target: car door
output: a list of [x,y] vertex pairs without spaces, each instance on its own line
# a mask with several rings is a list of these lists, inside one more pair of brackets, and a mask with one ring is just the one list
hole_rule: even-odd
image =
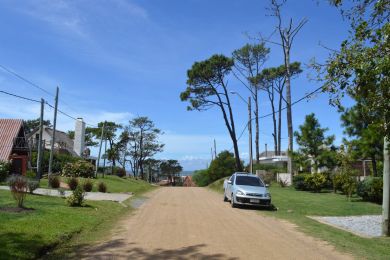
[[234,175],[233,175],[229,178],[229,182],[232,182],[229,184],[228,182],[227,185],[225,193],[228,198],[231,199],[232,187],[234,180]]

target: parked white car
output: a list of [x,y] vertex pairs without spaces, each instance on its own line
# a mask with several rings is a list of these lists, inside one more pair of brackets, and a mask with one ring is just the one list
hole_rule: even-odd
[[267,188],[263,181],[258,176],[251,174],[238,172],[233,174],[230,178],[224,181],[224,201],[230,201],[232,207],[236,207],[238,205],[267,206],[271,206],[271,196]]

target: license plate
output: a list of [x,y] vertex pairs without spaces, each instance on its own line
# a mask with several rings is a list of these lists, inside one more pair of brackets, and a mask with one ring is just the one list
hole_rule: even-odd
[[250,199],[250,203],[258,203],[261,201],[258,199]]

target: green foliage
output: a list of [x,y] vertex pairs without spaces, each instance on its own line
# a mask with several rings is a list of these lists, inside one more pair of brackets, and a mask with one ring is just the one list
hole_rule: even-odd
[[[40,124],[40,118],[36,118],[36,119],[29,120],[25,120],[23,121],[24,129],[26,133],[29,133],[38,128]],[[50,120],[43,120],[43,125],[51,127],[51,123]]]
[[300,151],[299,152],[306,156],[307,160],[312,160],[315,171],[319,168],[325,166],[331,169],[336,165],[336,154],[334,146],[333,148],[333,143],[335,136],[331,136],[325,137],[324,133],[329,129],[325,128],[321,128],[320,124],[316,118],[314,113],[313,113],[306,116],[305,121],[303,125],[299,126],[300,131],[295,131],[294,136],[296,137],[296,141],[300,147]]
[[13,197],[16,201],[19,208],[23,208],[23,204],[28,190],[28,183],[27,179],[23,176],[19,175],[13,175],[8,178],[8,184]]
[[379,177],[368,177],[357,185],[357,194],[361,197],[364,199],[362,200],[374,202],[379,204],[382,203],[383,191],[383,178]]
[[98,186],[98,191],[101,192],[106,193],[107,191],[107,185],[103,182],[99,182],[97,188]]
[[[389,21],[390,11],[390,1],[386,0],[380,1],[369,0],[365,1],[356,1],[349,10],[342,10],[351,21],[351,33],[347,40],[342,42],[339,50],[332,53],[326,62],[325,66],[317,65],[320,80],[324,81],[324,89],[328,91],[331,95],[330,99],[331,103],[342,108],[341,100],[345,95],[349,95],[359,103],[363,102],[365,107],[370,115],[374,115],[378,120],[371,122],[377,124],[386,137],[390,138],[390,102],[390,86],[389,82],[390,74],[390,60],[389,56],[390,42],[390,25]],[[341,1],[335,1],[339,4],[343,2]]]
[[89,177],[94,177],[94,166],[89,162],[83,160],[79,160],[77,161],[72,163],[68,163],[63,167],[62,174],[63,176],[82,177],[91,178]]
[[80,185],[76,187],[76,188],[70,196],[66,199],[66,203],[70,206],[73,207],[78,206],[82,206],[83,204],[85,194],[81,186]]
[[303,190],[301,191],[307,190],[309,189],[306,184],[305,181],[307,175],[311,175],[309,174],[304,174],[300,173],[302,174],[298,174],[294,176],[293,177],[293,185],[296,190]]
[[2,182],[6,180],[9,174],[10,168],[10,164],[7,162],[0,161],[0,182]]
[[126,175],[126,170],[124,168],[120,167],[114,167],[113,170],[113,174],[119,177],[125,177]]
[[91,192],[93,188],[93,183],[90,179],[86,179],[86,181],[85,179],[82,185],[84,191],[87,192]]
[[218,154],[216,158],[212,161],[208,170],[209,178],[210,176],[210,181],[212,182],[219,179],[223,177],[226,177],[231,175],[237,170],[236,166],[236,162],[233,154],[228,151],[223,151]]
[[208,173],[208,170],[206,169],[202,170],[198,170],[193,173],[192,177],[193,181],[198,185],[196,186],[202,187],[206,186],[212,182]]
[[326,178],[323,174],[319,173],[316,173],[312,174],[308,174],[306,175],[304,180],[305,184],[310,191],[318,192],[322,191],[321,190],[324,186],[326,182]]
[[[69,154],[62,154],[54,153],[53,157],[53,161],[52,170],[55,173],[61,173],[64,166],[68,163],[72,163],[77,161],[81,159],[73,156]],[[44,151],[42,163],[42,168],[44,172],[47,172],[48,170],[49,161],[50,153],[49,151]],[[36,167],[37,157],[37,152],[32,152],[32,157],[31,164],[32,162],[32,167]]]
[[33,194],[33,191],[37,189],[38,187],[39,189],[39,181],[34,180],[30,179],[28,179],[27,184],[29,193],[32,194]]
[[25,176],[30,179],[35,179],[36,177],[36,172],[31,170],[29,170],[27,171]]
[[56,175],[50,175],[48,179],[48,182],[50,187],[55,189],[60,187],[60,177]]
[[79,180],[75,177],[70,177],[67,179],[67,183],[70,189],[73,191],[76,189],[79,184]]

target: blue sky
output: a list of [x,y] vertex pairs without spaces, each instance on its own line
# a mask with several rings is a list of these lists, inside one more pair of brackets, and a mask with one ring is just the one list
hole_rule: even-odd
[[[105,120],[111,120],[125,124],[133,117],[139,115],[150,117],[165,133],[160,139],[167,145],[160,158],[171,158],[180,160],[186,170],[204,168],[210,158],[210,148],[215,137],[218,150],[231,149],[231,143],[219,111],[215,109],[204,112],[186,112],[187,104],[180,101],[179,94],[186,88],[186,72],[194,62],[206,59],[215,53],[228,55],[250,41],[246,35],[256,36],[260,33],[268,37],[274,29],[276,22],[266,9],[269,1],[199,0],[163,0],[145,1],[125,0],[97,1],[90,0],[70,1],[44,0],[19,1],[3,0],[0,4],[0,64],[9,68],[54,94],[56,85],[60,86],[60,109],[76,117],[82,117],[90,124]],[[307,0],[290,0],[283,9],[283,15],[297,20],[306,16],[309,21],[297,37],[292,50],[292,61],[301,61],[305,72],[292,82],[292,96],[295,100],[318,87],[318,83],[310,80],[308,74],[314,73],[305,67],[314,56],[320,61],[327,57],[328,51],[318,44],[336,49],[348,33],[348,23],[342,20],[338,10],[327,5],[327,1]],[[323,126],[329,128],[329,134],[336,134],[338,144],[343,137],[338,112],[328,105],[328,96],[322,93],[308,102],[303,102],[293,107],[294,130],[302,123],[306,114],[314,112]],[[0,94],[0,118],[37,118],[39,114],[39,105],[16,99]],[[36,99],[43,97],[53,104],[53,97],[31,86],[0,69],[0,89]],[[232,97],[238,134],[242,131],[247,119],[246,105],[237,97]],[[260,121],[260,144],[263,151],[265,142],[272,148],[272,123],[270,118]],[[276,66],[283,63],[282,50],[277,46],[269,45],[271,52],[265,67]],[[74,128],[74,121],[60,115],[58,123],[59,129],[65,131]],[[246,132],[238,142],[243,159],[248,159],[248,139]],[[245,97],[250,93],[232,78],[229,82],[230,88]],[[267,98],[261,94],[260,115],[270,113],[270,107]],[[47,107],[45,117],[52,119],[52,110]],[[287,139],[283,139],[283,148],[287,148]],[[284,120],[283,137],[287,137]]]

